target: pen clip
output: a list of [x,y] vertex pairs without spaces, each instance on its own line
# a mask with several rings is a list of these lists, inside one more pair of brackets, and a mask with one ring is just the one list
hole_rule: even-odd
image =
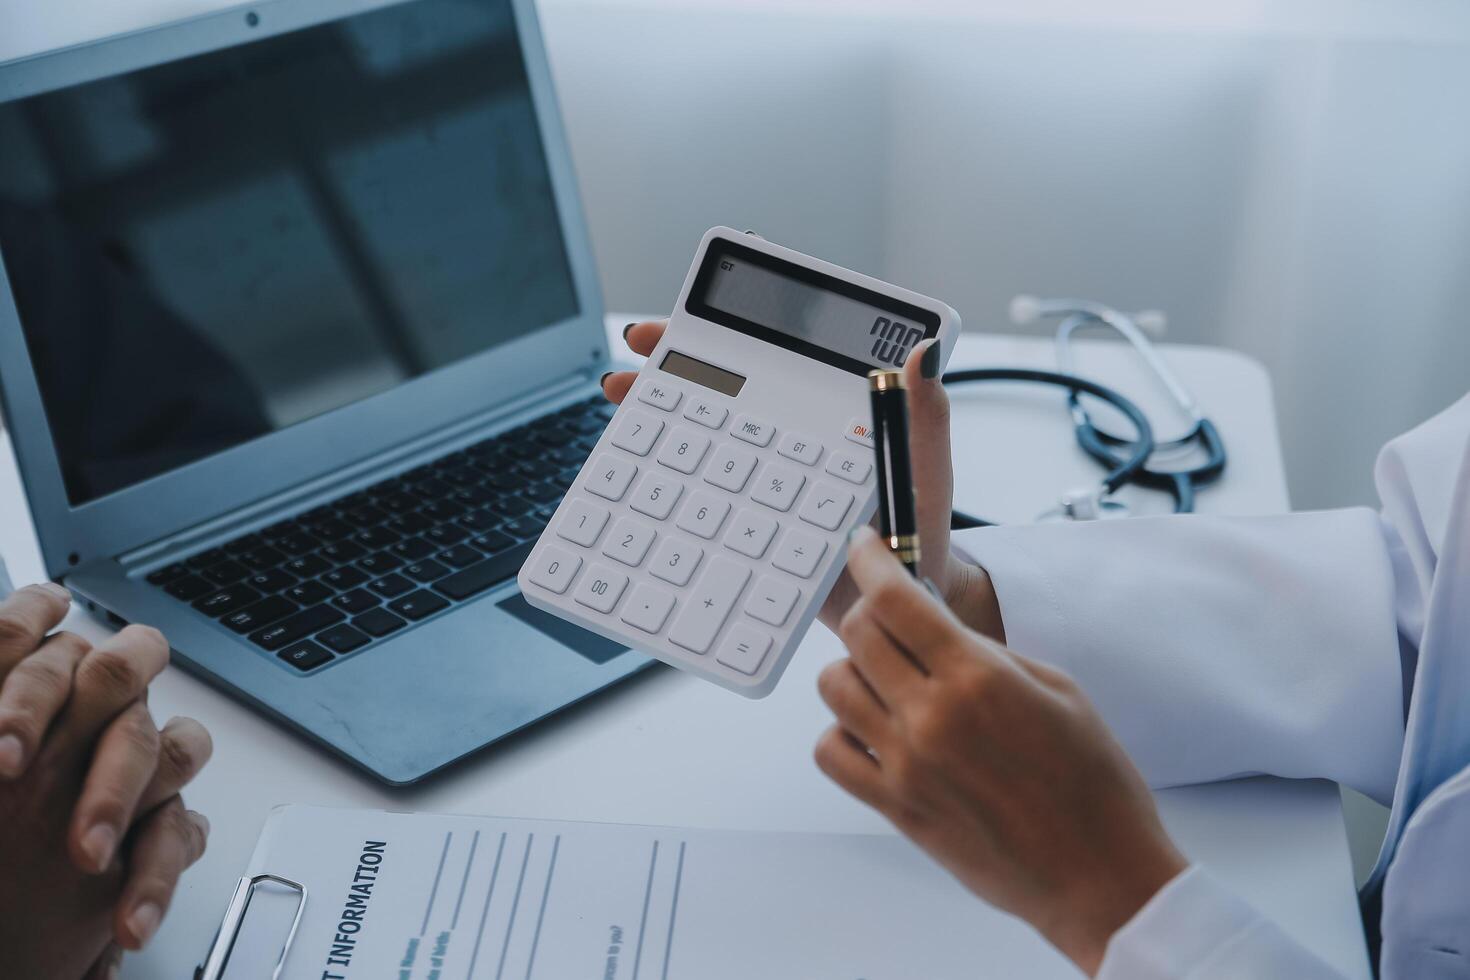
[[221,980],[232,953],[250,903],[258,887],[265,883],[279,884],[299,894],[292,923],[271,976],[271,980],[278,980],[302,919],[307,898],[307,889],[303,884],[277,875],[266,873],[239,879],[204,963],[195,970],[194,980]]

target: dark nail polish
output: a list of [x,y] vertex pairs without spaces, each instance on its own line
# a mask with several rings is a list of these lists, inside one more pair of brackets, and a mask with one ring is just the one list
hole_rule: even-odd
[[615,372],[610,371],[603,374],[599,380],[599,386],[601,387],[605,385],[605,382],[609,376]]
[[630,322],[623,328],[622,335],[625,342],[630,331],[630,330],[637,324],[633,322]]
[[923,378],[931,380],[938,376],[940,364],[940,346],[939,342],[933,342],[925,349],[920,362],[920,371]]

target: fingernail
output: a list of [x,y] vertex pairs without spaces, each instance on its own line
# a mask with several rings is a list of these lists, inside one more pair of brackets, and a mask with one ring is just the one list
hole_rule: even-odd
[[599,386],[601,387],[605,382],[610,375],[615,372],[610,371],[603,374],[599,380]]
[[140,945],[146,944],[153,936],[161,922],[162,916],[161,908],[153,902],[144,902],[133,911],[128,920],[128,926]]
[[932,380],[938,376],[940,367],[940,343],[935,339],[928,344],[921,358],[920,365],[920,371],[923,378]]
[[630,322],[623,328],[622,335],[625,341],[627,338],[628,334],[632,328],[636,325],[636,322]]
[[47,582],[39,585],[39,588],[47,592],[56,598],[66,603],[70,603],[72,597],[69,591],[65,588],[55,583]]
[[110,863],[117,840],[116,830],[105,824],[97,824],[88,831],[82,842],[83,851],[93,863],[93,867],[99,872],[106,869]]
[[21,772],[24,762],[24,746],[20,739],[13,734],[0,735],[0,777],[13,778]]

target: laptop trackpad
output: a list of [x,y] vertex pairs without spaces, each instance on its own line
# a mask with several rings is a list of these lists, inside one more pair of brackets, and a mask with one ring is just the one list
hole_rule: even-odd
[[594,663],[602,664],[625,652],[628,648],[529,605],[521,594],[517,594],[496,604],[502,609],[534,628],[563,644]]

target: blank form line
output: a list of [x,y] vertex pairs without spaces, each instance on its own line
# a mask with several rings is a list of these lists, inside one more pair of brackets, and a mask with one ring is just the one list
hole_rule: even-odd
[[477,960],[488,914],[495,888],[507,835],[506,831],[501,833],[497,851],[492,871],[492,875],[480,918],[478,930],[466,976],[466,980],[472,977]]
[[453,832],[446,832],[445,841],[427,905],[420,933],[421,938],[425,935],[427,927],[435,901],[445,862],[452,838]]
[[528,962],[525,980],[530,980],[534,964],[548,899],[550,892],[559,849],[560,834],[554,838],[553,848],[535,928]]
[[530,833],[528,837],[511,909],[502,950],[496,974],[496,980],[500,980],[503,973],[508,948],[511,938],[517,910],[534,837],[534,833]]
[[456,929],[467,883],[472,868],[480,833],[476,831],[473,838],[472,843],[454,912],[451,926],[451,930]]
[[670,915],[664,962],[661,976],[663,980],[667,980],[669,971],[669,963],[674,933],[675,922],[678,905],[686,845],[686,842],[681,841],[679,851]]
[[652,886],[654,880],[659,844],[659,840],[654,840],[652,847],[652,852],[650,862],[635,954],[635,960],[631,980],[637,980],[641,961],[641,953],[643,946]]

